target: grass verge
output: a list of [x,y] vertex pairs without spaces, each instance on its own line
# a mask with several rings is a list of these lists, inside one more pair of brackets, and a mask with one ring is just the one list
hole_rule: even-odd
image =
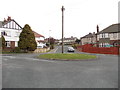
[[45,59],[49,59],[56,60],[54,59],[58,60],[56,59],[63,60],[83,60],[90,59],[94,59],[98,58],[94,55],[82,54],[69,53],[67,54],[58,53],[60,54],[43,54],[38,56],[38,58]]

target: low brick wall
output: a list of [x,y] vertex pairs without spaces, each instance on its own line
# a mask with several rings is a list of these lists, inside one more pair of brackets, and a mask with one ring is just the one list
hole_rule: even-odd
[[50,50],[50,48],[38,48],[33,52],[36,53],[42,53],[46,52]]
[[77,49],[82,52],[94,53],[103,54],[112,54],[119,55],[119,47],[94,47],[91,45],[84,45],[82,46],[78,46]]

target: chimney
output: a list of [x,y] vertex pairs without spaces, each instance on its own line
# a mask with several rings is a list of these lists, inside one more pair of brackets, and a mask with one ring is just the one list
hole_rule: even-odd
[[4,17],[4,22],[6,22],[7,21]]
[[97,24],[97,34],[99,31],[99,26]]
[[8,15],[7,21],[10,21],[11,19],[10,15],[9,17]]
[[95,35],[95,32],[92,33]]

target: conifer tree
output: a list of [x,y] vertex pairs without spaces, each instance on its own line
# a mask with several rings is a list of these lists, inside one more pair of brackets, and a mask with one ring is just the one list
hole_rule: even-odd
[[3,50],[5,47],[5,39],[3,35],[2,36],[0,39],[0,48],[1,46]]
[[21,50],[28,51],[34,51],[37,47],[37,43],[36,43],[34,34],[31,28],[28,24],[26,24],[23,29],[19,37],[18,48],[19,46]]

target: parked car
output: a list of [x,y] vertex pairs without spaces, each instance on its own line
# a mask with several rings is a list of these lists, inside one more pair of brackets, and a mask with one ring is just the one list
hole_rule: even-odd
[[75,51],[73,47],[68,47],[68,52],[74,52]]

